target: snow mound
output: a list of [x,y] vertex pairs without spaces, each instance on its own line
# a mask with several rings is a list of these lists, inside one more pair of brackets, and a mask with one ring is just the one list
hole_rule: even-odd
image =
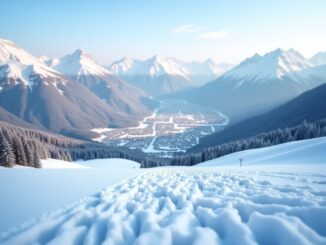
[[243,159],[243,166],[252,165],[264,165],[268,164],[272,165],[299,164],[325,164],[326,169],[326,137],[320,137],[320,138],[291,142],[268,147],[256,149],[247,150],[230,154],[225,156],[196,165],[202,167],[227,166],[239,166],[239,159]]
[[[77,202],[70,207],[46,216],[33,223],[26,224],[15,230],[0,235],[0,244],[139,244],[276,244],[326,244],[326,231],[324,222],[326,218],[326,194],[325,190],[326,178],[325,173],[304,171],[295,173],[290,172],[245,170],[233,171],[216,168],[161,168],[123,182]],[[306,168],[311,170],[310,166]]]

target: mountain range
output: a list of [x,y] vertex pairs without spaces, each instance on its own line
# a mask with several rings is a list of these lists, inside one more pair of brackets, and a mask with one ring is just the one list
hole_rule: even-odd
[[[286,50],[278,49],[263,55],[258,54],[246,59],[235,67],[226,63],[216,64],[211,58],[203,62],[183,62],[175,58],[164,58],[157,55],[145,61],[127,58],[114,62],[108,66],[101,66],[86,52],[78,49],[74,52],[59,59],[49,59],[44,56],[37,58],[20,48],[10,41],[0,39],[0,107],[1,119],[5,121],[12,121],[19,125],[49,130],[68,135],[74,135],[82,134],[95,127],[125,127],[135,125],[144,117],[150,114],[153,107],[157,102],[154,97],[165,95],[213,108],[220,111],[229,116],[233,124],[250,117],[265,113],[326,82],[326,52],[321,52],[308,59],[293,49]],[[216,79],[207,83],[210,79]]]
[[175,97],[182,98],[195,103],[215,108],[227,115],[230,116],[233,122],[239,121],[245,118],[265,112],[282,104],[294,98],[304,92],[326,82],[326,65],[315,66],[311,62],[298,52],[292,49],[288,50],[278,49],[264,55],[255,55],[245,60],[235,67],[214,80],[199,88],[175,94]]
[[118,76],[145,91],[149,94],[155,96],[160,95],[164,95],[187,89],[191,87],[200,86],[210,81],[215,79],[234,66],[231,64],[225,63],[217,64],[211,58],[203,62],[183,62],[175,58],[164,58],[156,55],[146,60],[139,60],[128,58],[124,58],[111,64],[107,68],[111,74]]
[[[17,47],[13,42],[6,40],[0,40],[0,105],[3,109],[29,123],[57,132],[66,132],[80,130],[84,131],[96,127],[118,127],[122,126],[135,125],[141,117],[150,113],[141,100],[141,96],[148,97],[141,91],[122,81],[118,78],[111,75],[107,77],[104,73],[95,73],[96,70],[89,69],[89,64],[94,65],[83,52],[77,51],[72,56],[76,59],[65,70],[59,66],[69,59],[69,57],[65,57],[57,61],[56,67],[50,67],[40,59],[33,56],[24,50]],[[103,94],[93,93],[95,89],[102,90]],[[58,71],[66,71],[66,75],[62,73]]]

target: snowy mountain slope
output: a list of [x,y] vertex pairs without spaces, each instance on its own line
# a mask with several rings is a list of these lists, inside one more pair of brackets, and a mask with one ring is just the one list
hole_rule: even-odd
[[303,164],[305,165],[322,164],[326,171],[326,151],[324,150],[326,146],[326,137],[305,140],[286,143],[268,147],[256,149],[247,150],[234,153],[209,161],[197,165],[195,166],[202,167],[227,166],[239,166],[239,159],[242,158],[243,160],[243,166],[260,165],[275,165],[273,164],[282,165],[292,164],[296,165]]
[[69,206],[54,213],[46,215],[34,222],[29,222],[16,229],[0,235],[0,244],[43,243],[60,244],[64,243],[95,244],[252,244],[326,244],[326,233],[323,222],[326,216],[326,195],[324,189],[326,181],[326,171],[323,165],[293,165],[289,167],[262,165],[257,168],[249,167],[217,167],[159,168],[109,187],[94,195],[85,198]]
[[326,63],[326,50],[325,52],[321,52],[316,54],[309,59],[310,63],[314,65],[315,66],[325,65]]
[[136,122],[133,117],[129,118],[109,106],[88,89],[70,80],[59,72],[52,69],[35,57],[23,50],[19,48],[12,42],[5,40],[0,40],[0,105],[9,112],[28,122],[47,129],[57,132],[68,131],[72,129],[81,130],[90,129],[96,127],[105,127],[110,124],[113,126],[126,126]]
[[[307,59],[306,59],[298,52],[292,49],[288,50],[277,49],[273,51],[262,56],[257,54],[252,57],[247,59],[241,63],[223,76],[230,77],[238,79],[251,80],[252,82],[257,81],[267,81],[271,79],[279,79],[288,74],[295,72],[304,70],[312,66]],[[239,83],[238,86],[242,86]]]
[[[110,72],[140,87],[151,94],[165,94],[178,91],[183,90],[192,86],[199,86],[218,77],[232,66],[228,64],[216,64],[213,60],[209,59],[203,62],[183,62],[175,58],[164,58],[159,56],[155,56],[144,61],[126,58],[115,62],[107,67]],[[158,89],[158,93],[154,91]],[[152,88],[148,88],[149,85]]]
[[32,77],[35,75],[45,78],[49,78],[56,79],[56,82],[60,82],[59,81],[60,74],[57,72],[51,69],[43,63],[37,58],[31,55],[22,49],[18,48],[14,43],[8,40],[0,39],[0,81],[5,77],[16,82],[14,83],[20,83],[32,89],[34,84]]
[[79,49],[77,49],[74,53],[67,55],[60,59],[59,63],[54,66],[53,68],[63,74],[68,75],[76,76],[87,75],[107,76],[110,73],[104,68],[97,64],[90,55]]
[[14,125],[27,128],[38,129],[38,127],[32,124],[28,123],[20,118],[7,111],[2,107],[0,105],[0,121],[3,121],[11,124]]
[[144,92],[121,79],[111,74],[108,70],[96,63],[96,61],[87,53],[81,50],[76,50],[75,52],[60,59],[58,63],[53,68],[69,77],[71,80],[75,81],[89,89],[110,106],[115,112],[126,113],[136,121],[149,113],[148,109],[144,102],[144,99],[149,97]]
[[39,58],[41,61],[42,62],[46,64],[47,66],[52,67],[56,66],[60,61],[60,60],[56,58],[52,58],[52,59],[47,57],[43,55],[44,56],[39,57]]
[[225,73],[216,80],[209,83],[195,90],[188,91],[178,95],[193,102],[216,108],[236,121],[265,112],[288,101],[306,91],[326,82],[326,77],[323,72],[317,70],[299,53],[293,49],[287,50],[278,49],[262,56],[256,55],[247,59],[229,71]]

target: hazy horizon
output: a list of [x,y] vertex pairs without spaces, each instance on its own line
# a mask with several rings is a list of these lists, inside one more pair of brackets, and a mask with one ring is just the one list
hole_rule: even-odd
[[[305,1],[289,1],[285,3],[279,0],[271,2],[253,0],[245,3],[235,0],[226,2],[216,1],[210,1],[189,3],[188,1],[168,2],[158,1],[154,2],[144,1],[98,1],[96,5],[89,1],[22,1],[18,2],[5,0],[0,3],[3,10],[0,21],[7,23],[0,28],[0,38],[8,39],[37,56],[45,55],[51,58],[60,57],[73,52],[77,49],[82,49],[93,56],[100,64],[109,64],[124,57],[130,57],[143,60],[156,55],[164,57],[175,57],[184,61],[201,61],[211,58],[218,63],[222,62],[237,63],[256,53],[263,54],[278,48],[288,49],[293,47],[308,58],[320,51],[325,51],[326,35],[320,32],[326,20],[324,13],[326,2],[321,0]],[[13,18],[12,13],[19,17]]]

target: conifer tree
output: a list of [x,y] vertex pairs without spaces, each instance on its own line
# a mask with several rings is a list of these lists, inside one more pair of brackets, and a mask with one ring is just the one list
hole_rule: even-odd
[[13,140],[13,144],[12,146],[14,154],[15,154],[16,162],[17,165],[21,165],[26,166],[27,164],[27,162],[23,145],[22,144],[21,139],[15,136],[14,135],[12,142]]
[[0,165],[6,167],[10,167],[14,166],[15,162],[15,157],[13,153],[11,145],[9,143],[2,133],[1,131],[0,133]]

